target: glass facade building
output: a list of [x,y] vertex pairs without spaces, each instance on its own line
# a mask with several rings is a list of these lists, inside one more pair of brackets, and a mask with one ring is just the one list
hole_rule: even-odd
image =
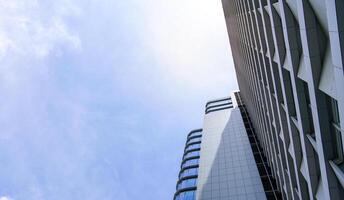
[[276,187],[281,193],[282,199],[299,200],[317,199],[324,200],[332,199],[337,200],[344,199],[344,119],[344,11],[344,0],[222,0],[223,7],[241,98],[245,103],[244,112],[248,114],[255,132],[255,139],[262,148],[255,148],[266,155],[266,162],[271,170],[270,175],[276,179]]
[[[197,171],[181,171],[177,187],[177,195],[181,194],[180,198],[203,200],[254,199],[318,200],[344,200],[344,38],[344,0],[222,0],[223,9],[233,57],[240,92],[236,92],[230,97],[210,101],[206,104],[201,143],[198,138],[186,145],[182,168],[197,165]],[[184,173],[193,173],[187,179],[184,184]],[[198,149],[197,153],[188,153],[193,149]],[[183,191],[184,187],[193,189]]]
[[195,200],[195,195],[197,187],[197,182],[199,166],[200,151],[202,138],[202,129],[198,129],[192,131],[188,134],[187,139],[185,146],[184,153],[180,170],[179,177],[176,188],[176,192],[174,196],[174,200]]

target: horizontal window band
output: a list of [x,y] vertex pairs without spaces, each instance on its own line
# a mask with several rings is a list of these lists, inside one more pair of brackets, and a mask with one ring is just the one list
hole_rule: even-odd
[[185,170],[192,169],[198,169],[199,167],[199,165],[193,165],[191,166],[185,167],[181,169],[178,175],[178,178],[182,172],[183,173]]
[[230,103],[234,103],[230,100],[223,100],[225,101],[220,101],[213,103],[208,104],[204,107],[216,106],[221,104]]
[[192,191],[196,191],[197,187],[187,187],[189,188],[184,188],[179,190],[175,193],[174,198],[174,200],[176,196],[183,192]]
[[221,104],[212,106],[206,107],[206,111],[210,109],[220,107],[230,105],[234,105],[231,103],[225,103]]
[[209,104],[215,103],[223,101],[231,101],[231,97],[226,97],[224,98],[210,101],[209,100],[206,104],[206,106],[207,108]]
[[190,146],[196,144],[200,144],[201,142],[202,141],[198,141],[194,142],[186,144],[186,146],[185,146],[184,150],[188,148]]
[[200,158],[200,156],[194,156],[187,158],[183,159],[182,164],[187,161],[190,160]]
[[178,180],[177,185],[183,181],[185,180],[198,178],[198,175],[190,175],[192,176],[187,176],[182,178]]
[[187,166],[180,169],[180,171],[183,171],[190,168],[198,168],[199,166],[199,164],[195,164],[193,165]]
[[199,156],[192,156],[194,157],[187,158],[184,160],[183,158],[181,166],[182,165],[186,162],[186,161],[195,159],[199,159],[201,157]]
[[233,106],[229,106],[225,107],[217,109],[209,110],[204,113],[207,114],[213,112],[219,111],[227,109],[233,108]]
[[[185,177],[194,176],[198,176],[198,169],[199,169],[197,166],[196,168],[191,168],[183,170],[183,172],[180,172],[178,176],[178,180],[184,178]],[[192,170],[193,169],[195,170],[195,173],[193,175],[187,174],[184,175],[184,172],[188,170]]]
[[203,129],[197,129],[190,131],[187,137],[188,137],[194,133],[201,132],[202,132]]
[[213,110],[219,109],[227,107],[232,107],[233,108],[234,107],[233,104],[229,104],[221,106],[208,109],[206,109],[206,112]]
[[184,152],[183,157],[188,153],[191,152],[196,151],[200,151],[200,148],[194,148],[196,149],[191,149]]
[[188,142],[189,141],[192,139],[197,138],[201,138],[203,136],[201,135],[194,135],[196,136],[192,136],[188,138],[187,137],[186,145]]

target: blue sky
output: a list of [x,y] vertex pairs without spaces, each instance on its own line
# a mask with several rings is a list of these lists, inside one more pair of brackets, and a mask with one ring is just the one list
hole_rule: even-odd
[[186,135],[192,129],[201,127],[205,101],[225,96],[237,88],[226,29],[220,1],[208,0],[67,0],[0,0],[0,172],[0,200],[50,200],[71,199],[97,200],[101,199],[130,200],[171,199],[174,193],[178,170]]

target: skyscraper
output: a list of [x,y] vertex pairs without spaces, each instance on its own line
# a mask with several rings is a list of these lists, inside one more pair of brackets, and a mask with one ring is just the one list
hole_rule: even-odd
[[277,181],[277,187],[281,192],[283,199],[344,199],[344,158],[343,154],[344,100],[344,74],[343,70],[344,42],[344,0],[222,0],[223,6],[240,92],[249,114],[258,139],[262,146],[273,176]]
[[187,139],[178,180],[174,200],[214,200],[243,199],[280,199],[280,194],[276,187],[276,183],[271,174],[271,170],[266,163],[267,159],[262,152],[261,146],[258,143],[248,115],[240,97],[240,93],[236,92],[230,97],[210,101],[206,104],[203,128],[190,132]]

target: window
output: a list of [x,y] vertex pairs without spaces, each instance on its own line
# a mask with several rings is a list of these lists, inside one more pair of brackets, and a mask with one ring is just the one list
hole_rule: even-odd
[[197,158],[198,159],[193,159],[185,161],[182,165],[182,168],[194,165],[197,165],[199,163],[199,159]]
[[191,169],[187,169],[183,171],[180,175],[180,179],[181,178],[189,176],[193,176],[198,175],[198,168],[189,168]]
[[184,157],[184,159],[197,156],[200,156],[200,152],[198,151],[190,151],[192,152],[188,152]]
[[194,132],[190,134],[189,137],[197,136],[201,136],[202,132]]
[[287,101],[284,105],[288,107],[289,114],[297,120],[295,105],[294,100],[293,89],[290,76],[290,72],[287,70],[283,68],[282,67],[283,80],[285,84],[285,88],[287,96]]
[[227,104],[232,104],[232,101],[230,97],[226,97],[228,98],[224,98],[216,100],[210,101],[206,103],[206,108],[220,106],[218,105]]
[[190,187],[195,187],[197,182],[197,179],[195,178],[191,178],[193,179],[186,179],[179,183],[177,187],[177,191],[178,190]]
[[316,139],[314,129],[313,118],[311,105],[310,100],[309,92],[307,83],[303,81],[304,90],[306,103],[307,105],[307,116],[309,121],[307,122],[309,122],[308,127],[309,125],[309,130],[310,134],[315,141]]
[[200,142],[201,141],[201,137],[198,137],[190,139],[187,143],[188,144],[195,142]]
[[177,194],[176,200],[195,200],[195,191],[185,191],[187,192],[183,192],[178,195]]
[[199,149],[200,147],[200,143],[196,144],[194,144],[187,147],[185,151],[191,150],[194,149]]
[[333,161],[337,164],[343,163],[344,159],[342,142],[342,137],[340,127],[340,119],[339,114],[337,101],[334,99],[328,96],[328,101],[330,118],[331,132],[332,140],[334,145],[332,145],[333,147],[334,157]]

